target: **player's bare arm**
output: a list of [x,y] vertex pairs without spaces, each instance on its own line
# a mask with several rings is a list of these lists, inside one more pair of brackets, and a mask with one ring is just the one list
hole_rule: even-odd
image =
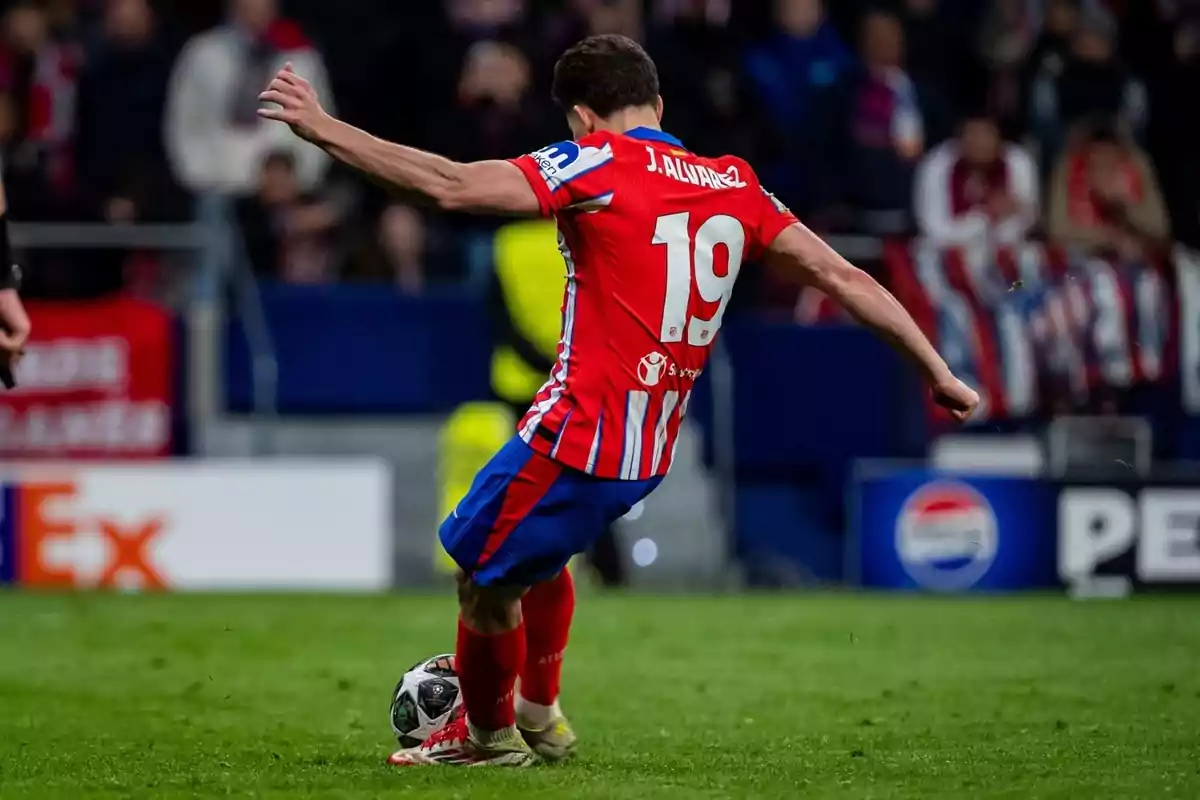
[[819,289],[841,305],[858,321],[878,334],[915,364],[932,390],[935,400],[949,411],[956,420],[963,421],[969,417],[979,402],[977,393],[952,374],[947,364],[896,298],[867,273],[855,267],[804,225],[798,223],[788,227],[774,240],[767,253],[768,264],[800,275],[806,283]]
[[438,155],[383,140],[333,117],[323,109],[312,86],[288,65],[276,75],[260,99],[277,107],[259,109],[259,116],[288,124],[297,135],[323,149],[336,159],[391,187],[420,193],[442,209],[531,216],[539,213],[538,198],[518,167],[505,161],[456,162]]
[[31,331],[31,321],[18,294],[19,272],[13,261],[9,239],[6,195],[0,184],[0,372],[6,384],[11,383],[11,370],[22,356]]

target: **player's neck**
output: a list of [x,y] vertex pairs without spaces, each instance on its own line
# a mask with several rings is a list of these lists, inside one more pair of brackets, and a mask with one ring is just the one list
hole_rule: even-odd
[[640,128],[649,128],[655,130],[661,130],[661,124],[656,110],[652,108],[629,108],[615,113],[603,120],[597,129],[622,134]]

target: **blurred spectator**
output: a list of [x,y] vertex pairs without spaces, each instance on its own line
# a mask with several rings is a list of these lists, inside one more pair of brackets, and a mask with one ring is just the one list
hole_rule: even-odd
[[912,79],[906,71],[903,28],[897,16],[875,10],[864,17],[861,33],[862,68],[846,75],[823,95],[819,120],[819,202],[825,210],[819,217],[826,225],[838,227],[848,224],[872,234],[894,234],[908,229],[914,167],[929,145],[942,138],[946,124],[945,101],[934,91]]
[[16,217],[51,219],[73,216],[76,199],[73,142],[77,73],[82,59],[78,48],[69,42],[59,42],[51,35],[50,22],[40,4],[26,0],[11,7],[4,19],[4,39],[0,49],[0,90],[3,94],[3,104],[11,108],[12,134],[5,152],[5,179],[10,209]]
[[457,231],[442,231],[441,220],[428,220],[419,208],[401,202],[393,201],[386,205],[358,240],[356,248],[346,266],[345,277],[350,280],[392,285],[406,295],[421,295],[433,286],[463,283],[469,260],[469,248],[465,248]]
[[986,85],[981,58],[969,29],[947,11],[945,0],[903,0],[903,17],[908,54],[907,67],[912,77],[936,89],[956,109],[970,108]]
[[1140,136],[1147,121],[1147,97],[1145,87],[1118,61],[1116,53],[1116,27],[1112,16],[1102,9],[1084,13],[1072,39],[1070,54],[1058,76],[1043,72],[1033,88],[1032,107],[1033,132],[1038,141],[1043,170],[1056,161],[1066,132],[1081,120],[1102,115],[1118,119],[1136,136]]
[[494,38],[500,32],[518,24],[525,11],[525,3],[521,0],[447,0],[446,5],[447,14],[455,28],[463,33],[473,35],[475,39]]
[[156,20],[147,0],[106,0],[102,39],[89,55],[87,67],[81,75],[78,97],[77,142],[77,165],[88,213],[113,222],[156,221],[182,219],[188,214],[183,196],[170,178],[163,138],[164,107],[173,54],[159,31]]
[[[170,179],[171,171],[188,187],[240,193],[247,240],[263,273],[293,280],[325,278],[340,271],[339,236],[346,211],[323,186],[326,158],[279,126],[259,123],[257,96],[273,71],[290,60],[328,96],[324,57],[354,100],[354,123],[465,160],[513,156],[567,135],[547,96],[550,67],[564,47],[588,33],[617,31],[643,40],[658,63],[666,106],[664,125],[699,153],[733,152],[752,159],[765,184],[817,225],[889,234],[917,228],[938,242],[1015,241],[1028,233],[1039,201],[1021,148],[1003,144],[991,122],[974,117],[962,123],[958,139],[935,148],[954,121],[950,111],[987,107],[1008,137],[1033,122],[1043,175],[1069,161],[1057,158],[1072,126],[1099,113],[1136,134],[1153,122],[1146,146],[1159,164],[1174,231],[1200,245],[1200,122],[1191,110],[1200,98],[1200,2],[1185,0],[868,0],[777,0],[759,4],[714,0],[465,0],[396,4],[373,0],[345,14],[315,0],[294,0],[286,8],[323,36],[320,56],[294,23],[279,16],[279,0],[229,0],[207,5],[211,22],[224,7],[226,22],[192,39],[171,73],[171,42],[162,35],[192,13],[194,26],[205,12],[189,0],[19,0],[9,3],[0,44],[0,147],[17,215],[49,219],[77,215],[119,221],[169,220],[186,214],[187,193]],[[382,194],[359,190],[375,212],[352,221],[372,250],[364,271],[414,293],[433,282],[483,274],[462,217],[446,217],[427,229],[419,212]],[[1144,155],[1075,145],[1070,161],[1094,164],[1096,174],[1141,174]],[[1157,193],[1150,173],[1148,197],[1108,200],[1103,179],[1093,202],[1106,240],[1125,206],[1136,223]],[[403,76],[405,103],[379,103],[374,93],[381,74]],[[859,29],[860,59],[848,52],[834,25]],[[1131,245],[1157,242],[1159,226],[1135,226]],[[1126,59],[1135,38],[1139,72],[1154,92],[1151,98]],[[748,42],[741,35],[769,20],[773,27]],[[974,85],[979,64],[988,69],[987,91]],[[1122,19],[1120,58],[1112,13]],[[1065,202],[1077,221],[1086,202]],[[332,264],[315,267],[317,252],[326,252]],[[384,45],[398,54],[378,63]]]
[[103,0],[40,0],[39,4],[46,15],[52,31],[63,33],[76,29],[82,19],[88,18],[88,12],[97,6],[103,5]]
[[19,132],[17,114],[12,96],[4,92],[0,92],[0,153],[4,153],[4,158],[0,160],[0,164],[5,164],[17,144]]
[[656,20],[660,22],[679,19],[681,17],[692,17],[713,26],[723,27],[728,25],[733,11],[733,0],[657,0],[651,3]]
[[553,65],[561,54],[578,40],[592,34],[620,33],[642,42],[644,35],[641,3],[637,0],[569,0],[560,4],[545,4],[543,17],[537,25],[537,39],[526,49],[538,67],[539,75],[547,81],[544,89],[548,90]]
[[287,151],[293,154],[298,185],[306,191],[314,188],[327,168],[328,159],[323,152],[295,137],[285,126],[261,120],[257,115],[258,97],[272,75],[290,61],[296,72],[311,81],[328,109],[331,99],[323,59],[295,23],[278,16],[277,0],[232,0],[228,23],[192,38],[179,58],[170,85],[167,116],[168,148],[177,177],[188,189],[241,193],[251,191],[266,153]]
[[[429,148],[456,160],[464,161],[511,158],[516,154],[530,152],[565,136],[565,125],[548,100],[532,92],[530,65],[521,51],[513,45],[482,40],[471,47],[462,66],[454,106],[443,114],[430,117],[425,140]],[[477,220],[461,219],[464,224],[477,224]]]
[[670,9],[661,11],[656,24],[649,33],[647,47],[659,68],[661,94],[665,98],[664,127],[682,139],[689,148],[701,154],[736,153],[750,160],[756,160],[756,137],[750,113],[743,103],[744,92],[738,62],[740,54],[727,28],[729,8],[709,0],[679,0]]
[[1120,31],[1120,52],[1125,63],[1137,74],[1149,83],[1171,60],[1170,36],[1172,27],[1180,20],[1192,14],[1198,6],[1193,0],[1135,0],[1109,0],[1106,4],[1114,14]]
[[642,4],[637,0],[585,0],[577,4],[582,10],[587,29],[586,35],[611,34],[620,34],[639,41],[644,38],[642,11]]
[[425,253],[425,227],[420,213],[410,206],[396,204],[386,208],[381,216],[379,236],[383,251],[387,259],[395,283],[405,294],[419,294],[424,289],[425,281],[424,257]]
[[994,110],[1005,132],[1013,135],[1023,131],[1026,116],[1025,87],[1027,68],[1038,33],[1036,16],[1028,0],[993,0],[983,25],[980,40],[980,49],[989,73],[989,85],[987,91],[988,105]]
[[380,255],[375,277],[391,282],[405,294],[414,295],[422,293],[426,284],[426,228],[420,212],[413,207],[401,204],[393,204],[384,209],[379,221],[378,238],[378,251]]
[[318,283],[332,279],[337,269],[332,237],[341,222],[337,207],[301,189],[294,154],[287,150],[267,154],[257,174],[258,184],[256,194],[237,200],[237,217],[244,241],[246,254],[255,271],[262,276],[294,283]]
[[413,87],[419,94],[423,108],[429,113],[435,115],[443,113],[453,105],[462,65],[472,47],[481,42],[505,42],[523,49],[530,38],[526,30],[526,3],[522,0],[448,0],[444,3],[445,29],[415,45],[421,50],[419,66],[422,76],[421,86]]
[[1180,20],[1170,40],[1170,59],[1156,86],[1153,122],[1155,154],[1172,218],[1172,228],[1178,238],[1194,247],[1200,247],[1200,118],[1196,110],[1200,105],[1200,10]]
[[833,27],[825,18],[823,0],[775,0],[774,11],[776,29],[768,38],[752,46],[747,52],[744,63],[749,85],[760,109],[766,138],[761,178],[783,201],[801,213],[813,204],[811,175],[814,159],[821,157],[815,150],[811,136],[814,95],[833,86],[854,64],[852,56]]
[[1072,248],[1118,257],[1127,262],[1144,260],[1147,255],[1165,246],[1169,235],[1169,224],[1160,189],[1148,158],[1110,123],[1093,123],[1079,130],[1055,170],[1051,186],[1048,231],[1053,242]]
[[1037,172],[1032,158],[1021,148],[1003,141],[995,121],[986,115],[973,115],[962,122],[959,136],[933,149],[918,168],[914,201],[915,217],[922,235],[941,247],[962,247],[1012,245],[1022,242],[1037,222],[1039,212]]
[[[1055,79],[1062,73],[1070,54],[1072,43],[1079,28],[1082,6],[1081,0],[1045,0],[1038,33],[1028,60],[1026,80]],[[1042,4],[1019,0],[1024,6],[1024,24],[1038,26],[1037,11]]]

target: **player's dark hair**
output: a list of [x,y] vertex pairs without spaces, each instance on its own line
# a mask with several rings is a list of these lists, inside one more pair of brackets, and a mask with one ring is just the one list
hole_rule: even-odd
[[599,35],[586,38],[568,49],[560,58],[554,68],[552,95],[557,105],[565,112],[577,105],[584,105],[603,118],[625,108],[655,105],[659,94],[659,81],[657,69],[652,59],[638,43],[623,35]]

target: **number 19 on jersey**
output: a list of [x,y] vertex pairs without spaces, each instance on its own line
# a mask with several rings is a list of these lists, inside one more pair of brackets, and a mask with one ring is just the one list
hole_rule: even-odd
[[[689,231],[691,215],[689,211],[658,217],[652,244],[666,247],[667,277],[660,340],[664,343],[682,342],[686,330],[687,344],[699,347],[710,345],[719,329],[740,268],[745,247],[745,232],[741,222],[732,216],[714,215],[700,225],[693,239]],[[689,315],[693,284],[705,303],[719,303],[716,313],[709,319]],[[725,275],[716,274],[716,250],[717,246],[725,246],[728,256],[728,269]]]

